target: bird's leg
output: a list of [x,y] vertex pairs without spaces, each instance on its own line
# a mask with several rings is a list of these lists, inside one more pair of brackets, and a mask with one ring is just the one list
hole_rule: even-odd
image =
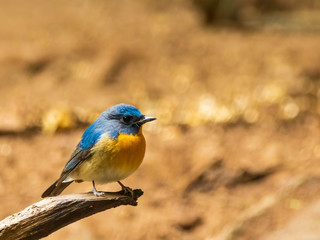
[[133,199],[134,195],[133,190],[129,187],[125,186],[119,181],[117,181],[120,185],[121,186],[123,191],[124,191],[125,195],[126,193],[130,193],[130,194]]
[[95,182],[93,181],[92,180],[93,186],[93,191],[92,191],[95,196],[100,197],[105,195],[105,193],[100,191],[97,191],[95,186]]

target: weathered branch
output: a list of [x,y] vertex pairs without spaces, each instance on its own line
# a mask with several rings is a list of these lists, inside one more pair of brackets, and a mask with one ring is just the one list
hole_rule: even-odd
[[144,193],[139,189],[133,191],[134,197],[125,195],[121,192],[111,193],[107,193],[102,197],[95,197],[92,193],[64,195],[60,196],[47,198],[30,206],[25,209],[6,218],[0,222],[0,240],[13,240],[22,239],[27,240],[40,239],[69,224],[99,212],[122,205],[128,205],[137,206],[137,198],[141,196]]

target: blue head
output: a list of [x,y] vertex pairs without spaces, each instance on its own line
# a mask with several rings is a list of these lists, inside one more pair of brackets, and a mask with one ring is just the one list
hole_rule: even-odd
[[100,117],[104,118],[104,119],[108,120],[108,125],[110,126],[119,133],[127,134],[131,134],[134,135],[138,133],[142,125],[147,122],[155,120],[156,118],[151,117],[147,117],[140,112],[136,107],[126,104],[119,104],[114,106],[102,113]]
[[152,117],[147,117],[140,112],[136,107],[126,104],[119,104],[114,106],[103,112],[100,116],[85,132],[80,143],[80,147],[83,149],[90,147],[106,132],[111,138],[116,139],[121,134],[127,134],[136,135],[139,131],[142,125],[147,122],[157,119]]

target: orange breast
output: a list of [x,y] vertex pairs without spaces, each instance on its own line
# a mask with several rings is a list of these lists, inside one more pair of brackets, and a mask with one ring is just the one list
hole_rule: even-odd
[[145,139],[141,131],[141,129],[137,135],[133,135],[121,134],[118,137],[118,139],[115,144],[115,148],[118,153],[116,157],[115,161],[117,161],[119,165],[118,166],[121,170],[126,171],[135,171],[140,165],[141,164],[145,154],[146,144]]

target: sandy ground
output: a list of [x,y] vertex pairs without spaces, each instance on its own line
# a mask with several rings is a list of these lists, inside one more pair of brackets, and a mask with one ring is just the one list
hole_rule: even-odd
[[[319,212],[320,155],[319,120],[320,108],[319,91],[320,34],[312,31],[277,31],[271,30],[249,31],[203,26],[199,14],[192,5],[182,1],[101,1],[57,1],[53,3],[33,0],[29,1],[0,1],[0,169],[0,219],[40,200],[41,193],[56,179],[88,124],[96,118],[98,113],[117,103],[124,102],[138,106],[141,112],[159,118],[144,128],[147,145],[146,157],[138,171],[123,182],[130,187],[143,189],[144,193],[137,207],[121,207],[100,213],[70,225],[51,235],[46,239],[217,239],[221,240],[270,239],[285,239],[286,233],[281,235],[281,231],[288,231],[293,236],[307,236],[313,229],[294,227],[298,220],[315,222],[311,214]],[[72,184],[64,193],[91,191],[91,183]],[[119,190],[117,183],[98,187],[104,190]]]

